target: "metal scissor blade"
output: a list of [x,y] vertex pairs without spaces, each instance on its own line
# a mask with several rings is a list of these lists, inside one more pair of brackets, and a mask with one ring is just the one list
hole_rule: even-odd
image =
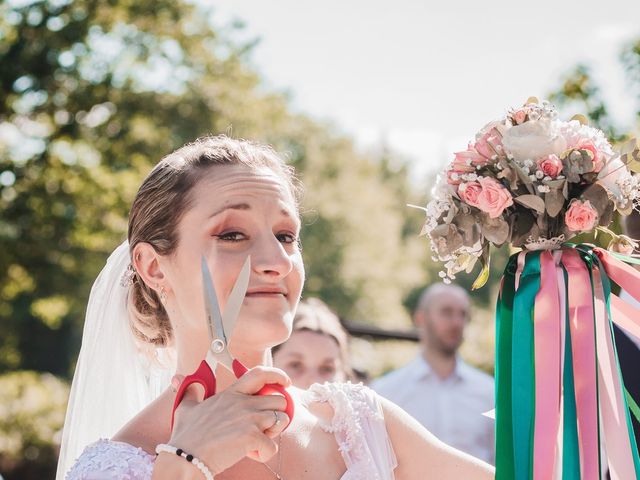
[[205,257],[201,256],[201,265],[205,310],[207,314],[207,321],[211,342],[217,338],[223,339],[226,345],[227,341],[223,324],[220,308],[209,269]]
[[237,278],[233,288],[227,300],[223,315],[223,322],[226,334],[230,337],[232,334],[239,312],[244,300],[249,283],[250,273],[250,256],[248,256]]

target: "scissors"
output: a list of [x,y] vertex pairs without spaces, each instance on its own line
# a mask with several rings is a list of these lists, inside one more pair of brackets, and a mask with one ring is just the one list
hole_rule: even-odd
[[[204,399],[208,398],[216,394],[216,368],[221,364],[238,378],[242,377],[248,370],[242,363],[231,355],[228,349],[228,344],[248,287],[250,272],[250,257],[247,257],[226,303],[224,314],[220,314],[220,309],[213,282],[206,260],[203,255],[201,265],[205,306],[210,344],[205,358],[195,372],[184,379],[178,389],[172,412],[171,429],[173,429],[175,411],[183,399],[188,387],[194,383],[201,385],[204,389]],[[276,384],[266,384],[254,395],[282,395],[285,399],[287,405],[285,411],[291,421],[294,411],[294,403],[290,395],[283,386]]]

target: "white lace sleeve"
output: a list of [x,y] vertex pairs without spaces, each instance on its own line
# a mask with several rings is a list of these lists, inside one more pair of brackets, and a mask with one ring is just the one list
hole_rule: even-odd
[[347,469],[341,480],[394,480],[393,471],[398,464],[386,428],[382,409],[376,393],[362,384],[340,383],[313,384],[309,389],[310,401],[328,402],[334,410],[334,416],[331,424],[322,425],[323,429],[334,434]]
[[155,457],[142,449],[126,443],[107,440],[103,439],[87,446],[67,475],[65,480],[149,480],[152,474]]

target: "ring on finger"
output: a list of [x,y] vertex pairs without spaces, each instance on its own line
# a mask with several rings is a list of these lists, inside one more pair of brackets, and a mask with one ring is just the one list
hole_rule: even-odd
[[271,428],[272,428],[278,425],[281,421],[276,410],[273,410],[274,415],[275,419],[275,420]]

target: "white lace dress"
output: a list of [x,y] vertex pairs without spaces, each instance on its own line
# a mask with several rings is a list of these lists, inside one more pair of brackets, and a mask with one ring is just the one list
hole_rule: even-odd
[[[340,480],[394,480],[393,471],[397,464],[395,455],[385,427],[383,414],[377,395],[370,389],[360,384],[350,384],[327,383],[313,385],[307,392],[309,402],[328,402],[335,412],[331,423],[320,425],[324,430],[334,434],[340,451],[346,466],[346,471]],[[155,456],[129,444],[102,439],[87,447],[67,475],[67,480],[147,480],[151,478]]]

